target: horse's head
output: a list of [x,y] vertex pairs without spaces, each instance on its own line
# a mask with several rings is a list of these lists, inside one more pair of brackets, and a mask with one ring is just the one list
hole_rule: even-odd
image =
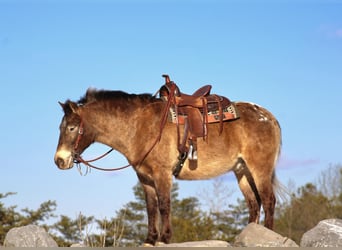
[[61,169],[69,169],[73,167],[74,162],[77,162],[78,156],[80,156],[82,153],[93,141],[89,130],[87,130],[80,114],[80,107],[76,103],[69,101],[65,103],[59,103],[62,107],[64,112],[64,116],[60,125],[60,133],[59,140],[56,152],[54,158],[56,165]]

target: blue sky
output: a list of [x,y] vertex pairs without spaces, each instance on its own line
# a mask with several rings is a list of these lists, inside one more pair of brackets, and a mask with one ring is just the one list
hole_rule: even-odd
[[[155,93],[163,83],[162,74],[168,73],[184,93],[191,93],[203,84],[213,84],[212,92],[226,96],[235,101],[241,100],[257,103],[269,109],[278,119],[282,127],[283,139],[282,155],[277,168],[278,179],[286,185],[291,180],[298,186],[317,180],[319,173],[332,164],[341,163],[341,129],[342,119],[340,105],[342,87],[342,1],[336,1],[211,1],[86,1],[0,0],[0,53],[1,113],[0,134],[1,170],[0,193],[17,192],[17,195],[4,200],[5,204],[34,209],[48,199],[57,201],[57,213],[75,217],[79,212],[101,218],[114,216],[117,209],[134,198],[132,188],[138,181],[132,169],[114,173],[93,171],[86,176],[80,176],[76,168],[68,171],[60,171],[54,164],[53,159],[59,134],[58,127],[63,114],[58,102],[68,99],[77,100],[83,95],[88,87],[103,89],[123,90],[130,93]],[[203,190],[211,187],[211,181],[180,182],[180,197],[196,195]],[[99,164],[110,167],[126,164],[123,156],[115,153]],[[104,152],[108,148],[95,144],[83,155],[90,158]],[[225,178],[230,189],[236,190],[236,196],[241,195],[232,173]]]

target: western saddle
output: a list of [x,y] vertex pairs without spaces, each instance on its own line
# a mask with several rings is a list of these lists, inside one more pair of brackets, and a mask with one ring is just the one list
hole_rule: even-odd
[[[210,94],[212,85],[206,85],[200,88],[191,95],[185,94],[181,92],[176,84],[172,81],[168,75],[162,75],[165,79],[165,84],[159,89],[160,98],[166,102],[169,110],[168,116],[168,120],[177,124],[178,150],[180,154],[179,172],[187,157],[197,167],[197,138],[201,137],[206,140],[208,133],[208,123],[220,122],[219,134],[221,134],[223,130],[223,123],[224,121],[238,118],[237,110],[232,102],[228,98],[214,94]],[[179,125],[184,125],[184,131],[181,139]]]

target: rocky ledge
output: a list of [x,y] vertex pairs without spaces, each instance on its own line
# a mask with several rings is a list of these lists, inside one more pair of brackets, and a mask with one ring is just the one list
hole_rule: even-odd
[[[255,223],[251,223],[236,237],[234,242],[230,243],[223,241],[215,240],[197,241],[159,245],[156,247],[299,247],[294,241],[286,237],[281,236],[273,231]],[[342,219],[328,219],[319,222],[316,226],[304,234],[300,243],[300,247],[342,247]],[[35,225],[27,225],[29,226],[20,227],[11,229],[6,236],[4,244],[5,247],[59,247],[53,239],[43,228]],[[78,248],[83,245],[77,245]]]

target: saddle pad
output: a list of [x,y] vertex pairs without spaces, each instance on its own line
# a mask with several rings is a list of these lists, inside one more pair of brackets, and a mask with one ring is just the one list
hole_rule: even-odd
[[[223,121],[233,120],[239,118],[238,110],[233,102],[231,102],[228,106],[222,109],[222,115]],[[186,115],[178,114],[178,118],[174,108],[173,106],[171,109],[170,107],[169,117],[169,121],[173,123],[177,123],[177,118],[178,120],[178,124],[184,124],[184,121],[186,117]],[[207,119],[208,123],[213,123],[220,122],[219,110],[212,110],[207,113]]]

